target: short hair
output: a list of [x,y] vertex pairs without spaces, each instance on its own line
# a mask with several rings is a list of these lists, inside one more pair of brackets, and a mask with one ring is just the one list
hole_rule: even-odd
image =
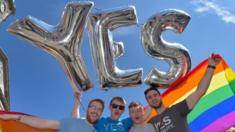
[[131,109],[133,107],[141,106],[142,108],[142,104],[141,103],[136,101],[132,101],[129,105],[128,108]]
[[157,91],[159,95],[161,95],[159,91],[156,87],[150,87],[144,91],[145,97],[147,99],[146,97],[148,93],[149,92],[153,90]]
[[112,98],[109,105],[112,105],[113,101],[116,100],[117,100],[123,103],[124,104],[126,104],[126,101],[124,100],[125,99],[119,96],[116,96]]
[[98,99],[93,99],[89,102],[88,106],[92,105],[90,104],[94,102],[99,102],[102,106],[102,112],[104,109],[104,101],[100,99],[96,98]]

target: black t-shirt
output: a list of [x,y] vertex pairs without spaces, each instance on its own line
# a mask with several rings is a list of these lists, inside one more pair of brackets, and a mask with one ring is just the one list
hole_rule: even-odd
[[186,102],[186,100],[185,100],[181,102],[176,104],[171,107],[166,109],[162,114],[155,116],[148,122],[151,123],[152,123],[155,128],[156,132],[190,132],[187,122],[187,115],[190,111]]

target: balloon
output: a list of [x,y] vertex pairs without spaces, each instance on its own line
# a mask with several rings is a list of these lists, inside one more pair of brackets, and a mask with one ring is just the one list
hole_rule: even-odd
[[166,88],[167,87],[175,81],[183,76],[190,70],[191,66],[191,61],[190,56],[188,51],[183,45],[175,43],[169,43],[162,39],[161,34],[163,31],[167,30],[171,30],[179,33],[183,32],[188,23],[190,19],[190,16],[186,13],[182,11],[176,10],[166,10],[150,18],[144,25],[142,29],[142,43],[146,53],[153,57],[158,59],[167,61],[169,63],[170,67],[168,72],[161,71],[156,68],[152,69],[150,73],[145,79],[145,83],[158,87]]
[[120,42],[116,42],[112,40],[112,35],[111,31],[117,28],[131,25],[136,24],[137,20],[136,12],[134,6],[128,6],[130,7],[101,12],[91,15],[88,22],[89,37],[93,56],[93,60],[96,66],[100,82],[102,88],[107,89],[107,87],[120,87],[133,86],[141,83],[142,69],[143,68],[124,70],[120,70],[116,65],[114,60],[121,56],[124,51],[123,44]]
[[2,50],[0,48],[0,110],[2,110],[9,111],[10,109],[10,105],[9,88],[9,78],[8,73],[9,75],[8,68],[8,60],[6,56]]
[[8,31],[31,42],[35,46],[46,51],[58,59],[62,65],[69,79],[72,86],[75,91],[85,91],[92,87],[92,85],[87,73],[87,71],[85,67],[84,62],[81,56],[81,44],[83,35],[83,31],[90,11],[93,6],[93,2],[71,2],[66,5],[60,22],[58,25],[54,26],[49,25],[37,19],[30,16],[21,20],[19,20],[12,24],[8,29]]
[[0,22],[4,21],[9,15],[14,14],[16,9],[15,8],[14,1],[12,0],[0,0]]

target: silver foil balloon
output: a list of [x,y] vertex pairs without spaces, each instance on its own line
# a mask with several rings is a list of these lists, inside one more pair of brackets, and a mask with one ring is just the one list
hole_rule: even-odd
[[89,37],[91,42],[91,46],[93,57],[94,62],[96,66],[100,82],[102,88],[106,89],[110,87],[122,87],[133,86],[141,83],[142,72],[141,68],[137,69],[121,70],[116,66],[115,61],[118,57],[122,56],[124,52],[123,43],[121,42],[117,42],[113,41],[111,30],[112,31],[117,28],[131,25],[136,24],[137,20],[136,12],[134,6],[128,6],[130,7],[119,9],[106,11],[94,14],[90,17],[88,23]]
[[0,0],[0,22],[4,21],[9,15],[14,14],[16,9],[14,3],[14,1],[12,0]]
[[150,73],[145,79],[145,83],[158,87],[166,88],[167,87],[175,81],[186,74],[190,69],[191,67],[191,61],[190,56],[188,51],[183,45],[175,43],[170,43],[164,40],[163,39],[161,35],[163,31],[168,30],[174,31],[178,33],[182,33],[190,20],[190,16],[186,13],[182,11],[176,10],[170,9],[172,10],[167,10],[155,15],[148,20],[144,25],[142,31],[142,43],[146,53],[153,57],[157,59],[164,60],[168,62],[170,66],[169,70],[167,72],[161,71],[156,68],[152,69]]
[[2,110],[9,111],[10,109],[10,104],[9,87],[9,77],[8,72],[9,74],[8,69],[8,60],[6,56],[2,50],[0,48],[0,110]]
[[93,6],[93,2],[69,2],[66,6],[59,24],[55,26],[52,26],[45,23],[44,22],[32,17],[28,17],[21,20],[17,21],[11,25],[8,29],[8,31],[27,40],[31,42],[31,44],[51,54],[59,60],[65,70],[69,80],[71,84],[75,91],[85,91],[92,87],[92,85],[87,73],[87,71],[85,67],[84,62],[81,56],[81,45],[83,34],[84,28],[86,24],[89,12]]

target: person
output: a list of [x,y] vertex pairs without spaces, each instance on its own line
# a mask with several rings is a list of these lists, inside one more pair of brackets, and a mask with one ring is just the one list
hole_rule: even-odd
[[48,120],[36,117],[26,115],[10,114],[6,114],[0,115],[0,119],[5,120],[15,120],[19,122],[30,126],[35,128],[44,129],[50,129],[57,130],[60,132],[94,132],[96,131],[93,125],[95,124],[97,120],[101,117],[104,107],[104,102],[100,99],[94,99],[89,102],[86,115],[86,118],[68,118],[60,120]]
[[129,109],[129,115],[131,118],[133,122],[133,124],[129,132],[155,132],[155,130],[152,124],[149,123],[145,124],[144,121],[144,109],[142,105],[138,102],[137,102],[134,101],[130,103],[128,107]]
[[153,87],[151,87],[145,90],[144,94],[147,101],[150,106],[157,111],[158,115],[155,116],[151,119],[150,119],[149,123],[153,124],[154,127],[157,132],[188,132],[190,131],[187,123],[186,117],[189,112],[190,112],[200,99],[206,92],[208,88],[215,69],[217,64],[221,61],[221,57],[218,55],[216,55],[215,54],[208,58],[208,66],[206,71],[202,79],[201,79],[195,92],[191,93],[186,99],[181,102],[178,103],[169,108],[166,108],[163,104],[162,99],[160,95],[160,93],[157,88]]
[[[122,97],[117,96],[112,98],[109,105],[110,113],[111,114],[110,117],[102,117],[96,122],[95,127],[98,132],[127,132],[130,128],[132,125],[132,121],[130,118],[126,118],[121,120],[120,118],[122,114],[123,114],[125,110],[125,106],[126,102]],[[75,117],[77,116],[77,105],[75,102],[73,109],[72,116]],[[78,98],[77,100],[79,100]],[[77,102],[78,104],[78,101]]]

